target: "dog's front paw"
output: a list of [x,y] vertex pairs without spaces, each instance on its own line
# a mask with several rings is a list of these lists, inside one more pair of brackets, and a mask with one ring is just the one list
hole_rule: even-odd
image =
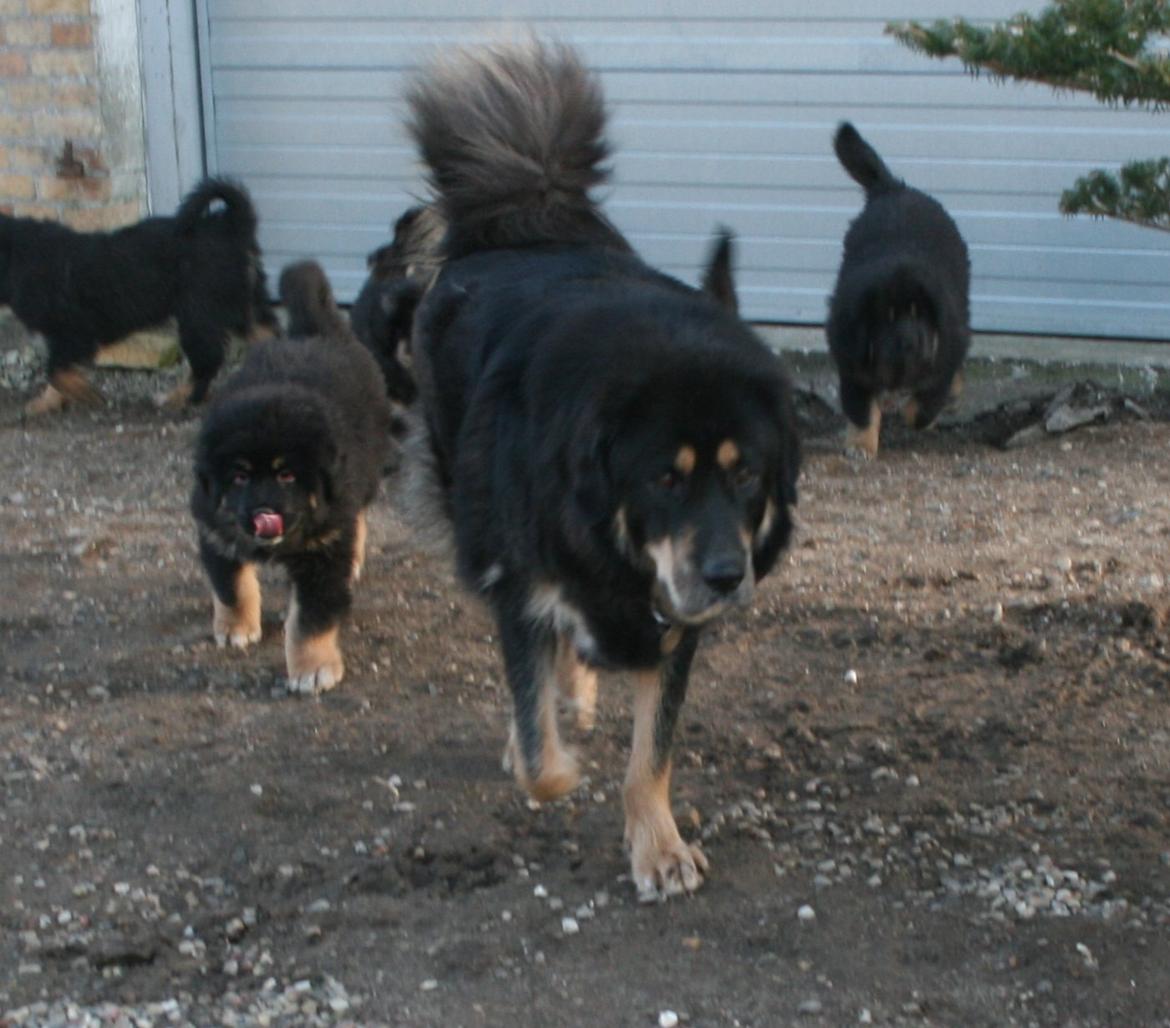
[[305,695],[318,695],[332,689],[341,682],[344,674],[344,664],[337,642],[337,631],[333,630],[314,637],[286,641],[286,656],[288,677],[287,688],[290,693]]
[[540,765],[535,774],[530,773],[518,743],[516,731],[514,725],[502,758],[503,770],[512,772],[518,784],[537,802],[548,802],[561,798],[576,789],[580,783],[581,777],[577,758],[573,750],[558,743],[551,744],[547,738],[543,747]]
[[709,862],[698,845],[685,843],[671,819],[668,831],[666,826],[653,827],[642,824],[627,826],[627,838],[630,848],[631,873],[639,903],[659,902],[673,896],[692,893],[701,886],[709,870]]
[[262,634],[259,604],[243,603],[236,607],[229,607],[213,596],[213,634],[217,647],[222,649],[229,646],[234,649],[245,650],[248,646],[259,642]]

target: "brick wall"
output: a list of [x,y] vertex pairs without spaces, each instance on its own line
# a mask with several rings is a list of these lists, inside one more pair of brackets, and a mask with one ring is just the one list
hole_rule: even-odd
[[134,221],[146,214],[142,153],[126,152],[124,124],[114,124],[107,98],[98,38],[101,0],[7,0],[0,0],[0,210],[18,215],[59,220],[80,229],[108,228]]

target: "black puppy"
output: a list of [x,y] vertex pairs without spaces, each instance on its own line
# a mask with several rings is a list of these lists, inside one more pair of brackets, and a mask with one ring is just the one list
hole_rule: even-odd
[[325,310],[324,319],[298,323],[301,331],[318,333],[312,337],[264,341],[250,349],[241,369],[226,382],[209,407],[197,442],[192,510],[198,530],[200,555],[213,591],[213,633],[217,643],[243,649],[261,638],[260,593],[255,564],[274,561],[286,566],[294,585],[284,632],[289,691],[315,693],[334,687],[345,670],[338,642],[339,624],[351,604],[351,590],[363,566],[366,532],[365,511],[376,495],[389,447],[390,414],[380,371],[369,353],[345,332],[337,333],[328,315],[333,299],[322,309],[318,286],[324,277],[318,266],[315,274],[284,275],[282,285],[302,314]]
[[835,138],[835,152],[846,171],[866,190],[866,206],[849,227],[826,330],[829,347],[839,370],[841,407],[849,421],[846,448],[872,458],[877,453],[881,419],[880,394],[909,392],[903,411],[906,422],[917,429],[930,426],[960,385],[958,374],[969,347],[969,260],[966,246],[953,220],[935,199],[895,178],[881,159],[849,123],[841,123]]
[[[256,234],[257,218],[249,196],[241,186],[219,179],[206,179],[185,198],[174,217],[154,217],[113,232],[80,233],[58,223],[0,215],[0,303],[7,304],[27,328],[42,333],[47,343],[49,386],[25,408],[32,415],[59,408],[68,400],[96,402],[101,398],[79,370],[104,346],[174,316],[178,321],[179,341],[190,367],[190,379],[169,400],[200,402],[223,362],[228,335],[271,334],[277,326],[267,294]],[[220,210],[209,209],[219,200]]]
[[336,338],[350,333],[350,326],[338,308],[329,280],[320,264],[312,260],[304,260],[287,265],[282,270],[278,285],[278,293],[288,318],[286,332],[289,337],[299,338],[318,335]]
[[390,397],[401,404],[410,405],[418,393],[410,369],[410,335],[414,312],[421,297],[436,275],[441,262],[441,245],[446,226],[434,205],[418,205],[405,211],[395,223],[392,242],[368,254],[367,261],[369,274],[350,311],[350,322],[355,335],[373,353],[383,371]]
[[[708,864],[699,847],[681,840],[669,801],[672,739],[702,625],[748,600],[789,539],[799,460],[789,388],[778,360],[726,305],[646,266],[589,197],[589,189],[605,180],[604,108],[598,85],[571,50],[536,45],[469,51],[435,67],[409,94],[415,134],[448,227],[441,270],[415,315],[415,360],[424,420],[441,501],[452,520],[460,577],[485,597],[494,612],[514,705],[508,759],[520,784],[537,800],[560,797],[578,783],[577,762],[558,736],[557,691],[576,701],[588,726],[597,668],[633,670],[636,685],[633,745],[625,786],[626,837],[638,896],[648,899],[697,889]],[[707,280],[732,296],[729,243],[723,242]]]

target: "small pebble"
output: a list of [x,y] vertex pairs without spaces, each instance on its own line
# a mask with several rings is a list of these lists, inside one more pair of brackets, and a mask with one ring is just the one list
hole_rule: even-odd
[[578,934],[580,930],[579,922],[574,918],[566,916],[561,919],[561,927],[562,933],[566,936],[570,936]]
[[659,1028],[675,1028],[679,1023],[679,1016],[675,1011],[667,1009],[660,1012],[658,1016],[658,1022]]
[[816,913],[812,906],[805,904],[800,907],[797,912],[798,919],[805,924],[816,920]]
[[856,669],[848,669],[844,675],[844,681],[848,684],[856,684],[858,681],[858,675]]

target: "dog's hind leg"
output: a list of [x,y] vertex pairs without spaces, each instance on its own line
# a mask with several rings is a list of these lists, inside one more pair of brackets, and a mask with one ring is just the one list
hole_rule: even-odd
[[93,407],[104,405],[104,398],[75,365],[63,368],[50,369],[49,382],[38,396],[28,402],[24,409],[26,416],[37,416],[58,410],[71,403]]
[[881,421],[881,411],[873,392],[842,376],[840,380],[840,396],[842,409],[849,423],[846,432],[845,449],[847,454],[872,458],[876,456],[878,450]]
[[350,578],[353,566],[353,536],[347,536],[346,545],[318,552],[289,562],[293,585],[285,627],[285,649],[289,692],[314,695],[334,688],[344,677],[344,665],[338,641],[341,621],[351,603]]
[[237,561],[222,555],[204,540],[200,542],[200,556],[212,587],[213,611],[213,635],[217,646],[244,649],[261,639],[261,592],[254,565]]
[[932,426],[944,408],[957,394],[954,382],[959,381],[961,390],[961,380],[957,375],[955,380],[945,382],[941,385],[929,390],[915,392],[907,401],[902,410],[903,419],[907,425],[916,429],[924,429]]
[[357,583],[360,579],[364,568],[368,530],[367,525],[366,513],[363,509],[356,515],[354,527],[354,553],[351,568],[350,582],[351,586]]
[[581,731],[588,732],[595,728],[598,679],[597,672],[583,663],[578,656],[572,643],[566,636],[561,635],[557,638],[556,675],[561,694],[574,713],[577,726]]
[[671,753],[674,728],[686,693],[689,671],[697,643],[697,631],[688,629],[657,672],[639,672],[635,678],[633,743],[624,786],[625,837],[630,853],[632,878],[640,901],[649,902],[698,889],[708,869],[708,861],[697,845],[683,842],[672,813],[669,796],[672,758]]
[[178,317],[179,343],[189,365],[189,378],[159,400],[159,405],[167,407],[177,407],[186,403],[199,404],[205,399],[211,383],[224,362],[227,343],[226,332],[221,326],[205,324],[199,316],[181,310]]
[[517,781],[532,798],[541,801],[553,800],[574,790],[580,778],[575,755],[561,742],[557,722],[556,640],[552,627],[534,620],[520,607],[498,604],[497,618],[506,671],[513,698],[513,717],[504,760],[504,766],[512,771]]

